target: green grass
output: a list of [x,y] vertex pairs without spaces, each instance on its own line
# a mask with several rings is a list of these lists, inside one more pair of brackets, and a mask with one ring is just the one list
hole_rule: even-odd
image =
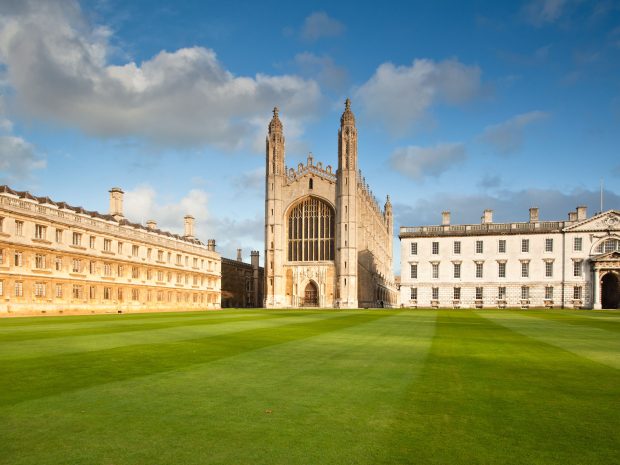
[[430,310],[312,311],[229,310],[218,312],[17,318],[0,320],[0,464],[83,464],[87,465],[240,464],[605,464],[620,463],[620,311],[434,311]]

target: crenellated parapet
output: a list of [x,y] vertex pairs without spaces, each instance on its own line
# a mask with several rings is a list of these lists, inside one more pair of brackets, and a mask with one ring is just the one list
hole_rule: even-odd
[[336,182],[336,176],[333,172],[332,165],[327,165],[324,169],[322,162],[314,163],[314,158],[311,152],[308,156],[306,165],[299,163],[296,170],[293,168],[286,168],[287,177],[287,181],[289,184],[299,179],[309,173],[320,177],[332,182]]

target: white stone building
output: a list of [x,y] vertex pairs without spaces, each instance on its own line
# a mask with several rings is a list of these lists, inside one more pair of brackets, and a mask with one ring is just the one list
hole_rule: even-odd
[[588,218],[585,207],[578,207],[574,213],[570,211],[568,221],[539,221],[538,208],[530,208],[530,222],[494,223],[492,210],[485,210],[480,224],[464,225],[450,225],[450,212],[443,212],[442,224],[435,226],[401,227],[399,235],[401,246],[401,304],[405,307],[468,308],[538,307],[557,308],[620,308],[620,211],[609,210]]

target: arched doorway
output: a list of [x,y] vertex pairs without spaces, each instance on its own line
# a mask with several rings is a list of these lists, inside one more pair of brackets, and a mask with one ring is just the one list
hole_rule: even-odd
[[318,290],[316,285],[311,281],[306,286],[304,294],[304,306],[318,306]]
[[603,309],[616,309],[620,308],[620,280],[618,274],[610,272],[603,276],[601,283],[601,301]]

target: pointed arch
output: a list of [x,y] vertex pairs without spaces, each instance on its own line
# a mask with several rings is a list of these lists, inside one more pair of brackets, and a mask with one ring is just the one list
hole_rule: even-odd
[[290,208],[287,215],[288,261],[334,261],[335,214],[334,208],[327,202],[317,197],[309,196],[300,200]]

